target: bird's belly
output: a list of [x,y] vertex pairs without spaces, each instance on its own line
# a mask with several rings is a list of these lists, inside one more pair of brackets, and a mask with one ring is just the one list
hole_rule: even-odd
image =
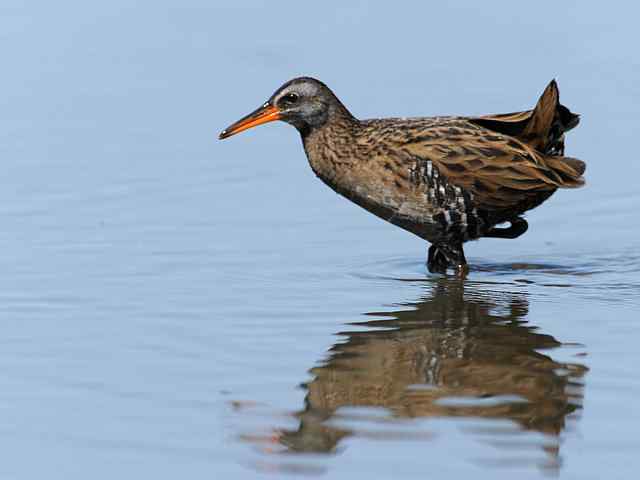
[[454,238],[463,241],[479,237],[480,220],[473,218],[470,211],[466,211],[463,204],[454,198],[449,202],[437,201],[423,188],[417,188],[409,182],[396,179],[390,182],[367,178],[367,176],[346,175],[338,178],[320,178],[334,190],[373,214],[432,243],[448,241]]

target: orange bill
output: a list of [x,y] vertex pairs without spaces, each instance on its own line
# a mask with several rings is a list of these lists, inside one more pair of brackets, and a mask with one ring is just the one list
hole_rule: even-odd
[[266,123],[280,119],[280,113],[277,108],[267,103],[265,104],[253,112],[247,115],[238,121],[234,123],[220,133],[219,139],[224,139],[248,129]]

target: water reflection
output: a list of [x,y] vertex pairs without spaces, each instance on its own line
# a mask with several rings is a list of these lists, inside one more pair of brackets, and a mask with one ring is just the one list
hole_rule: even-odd
[[342,407],[384,407],[392,419],[430,417],[461,417],[508,420],[516,432],[531,431],[544,433],[545,442],[536,444],[535,449],[544,448],[546,465],[558,465],[558,436],[565,428],[569,417],[582,408],[582,379],[587,369],[582,364],[557,362],[549,355],[562,344],[551,336],[540,332],[527,321],[529,305],[526,293],[487,290],[486,286],[474,286],[451,279],[440,279],[428,286],[426,294],[419,301],[398,306],[397,311],[368,313],[373,319],[353,324],[354,329],[340,334],[343,340],[334,345],[327,359],[311,371],[314,379],[303,386],[307,389],[304,409],[297,414],[299,424],[297,429],[278,431],[277,439],[283,450],[290,452],[333,452],[344,437],[368,433],[349,426],[349,413]]

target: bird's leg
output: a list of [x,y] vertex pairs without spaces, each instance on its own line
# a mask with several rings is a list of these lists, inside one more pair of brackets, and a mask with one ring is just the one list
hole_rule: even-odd
[[428,270],[432,273],[440,273],[445,274],[448,268],[453,268],[460,277],[466,276],[468,270],[468,266],[464,254],[462,243],[438,243],[431,245],[428,251],[428,258],[427,262]]
[[444,263],[438,250],[436,244],[429,246],[428,253],[427,264],[429,272],[434,273],[446,273],[446,264],[442,264]]
[[484,237],[491,238],[514,239],[520,236],[526,232],[528,228],[528,224],[526,220],[521,217],[515,217],[509,220],[510,226],[506,228],[500,228],[492,227],[488,232],[483,235]]

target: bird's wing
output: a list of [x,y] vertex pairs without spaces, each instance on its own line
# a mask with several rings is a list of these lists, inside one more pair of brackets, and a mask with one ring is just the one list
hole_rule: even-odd
[[473,195],[477,206],[489,208],[510,208],[527,201],[531,196],[565,187],[577,187],[584,184],[580,174],[560,157],[546,157],[518,139],[483,128],[463,119],[452,118],[435,123],[423,129],[417,134],[398,138],[396,149],[404,152],[412,158],[425,162],[429,161],[448,182],[465,190]]

